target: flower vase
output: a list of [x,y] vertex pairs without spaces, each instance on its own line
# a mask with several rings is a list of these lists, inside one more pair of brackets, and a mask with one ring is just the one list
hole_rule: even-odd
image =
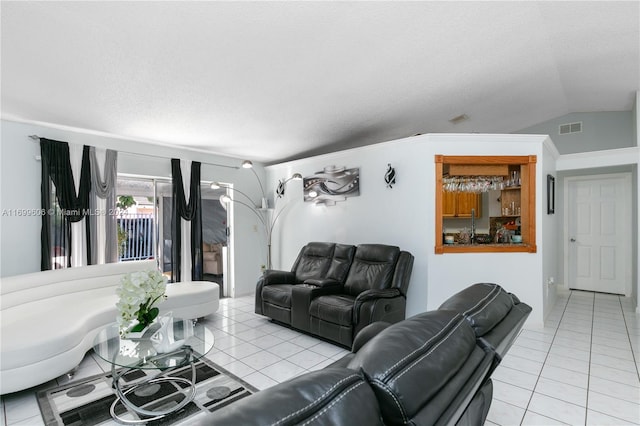
[[160,354],[172,352],[179,348],[184,344],[185,340],[174,340],[172,324],[173,326],[173,320],[172,313],[170,312],[158,318],[158,320],[160,327],[151,337],[151,342],[156,352]]
[[140,323],[137,322],[128,328],[124,334],[124,337],[128,339],[141,339],[144,335],[149,329],[152,324],[148,324],[142,327]]

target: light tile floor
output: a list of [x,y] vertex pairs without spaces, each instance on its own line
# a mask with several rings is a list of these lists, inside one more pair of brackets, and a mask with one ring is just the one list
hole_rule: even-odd
[[[629,300],[623,297],[582,292],[573,292],[560,296],[543,329],[524,329],[501,364],[494,373],[494,397],[486,425],[558,425],[562,424],[589,425],[617,425],[640,424],[640,315],[635,314]],[[300,374],[322,368],[343,356],[347,351],[342,348],[269,322],[266,318],[253,313],[254,297],[221,300],[219,312],[206,319],[216,338],[215,349],[207,357],[261,390]],[[35,397],[35,390],[67,381],[65,376],[40,387],[3,396],[0,402],[0,426],[42,425]],[[89,352],[81,364],[74,380],[108,371],[110,366]]]
[[491,425],[631,425],[640,424],[640,315],[635,313],[630,299],[613,295],[576,291],[572,291],[560,295],[543,328],[538,329],[528,328],[523,330],[501,364],[493,374],[494,396],[486,424]]

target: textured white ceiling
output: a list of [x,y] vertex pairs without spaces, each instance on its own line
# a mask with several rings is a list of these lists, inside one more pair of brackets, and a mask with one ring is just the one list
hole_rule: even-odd
[[[266,162],[272,162],[431,132],[512,132],[570,112],[631,110],[640,82],[640,7],[638,1],[562,2],[205,2],[1,2],[2,117],[52,123],[138,139],[189,147]],[[464,113],[471,118],[455,126],[447,120]]]

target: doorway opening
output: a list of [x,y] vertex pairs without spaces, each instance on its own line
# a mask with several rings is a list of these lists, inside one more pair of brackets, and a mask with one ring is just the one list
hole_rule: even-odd
[[[119,222],[119,241],[122,241],[122,260],[127,260],[156,258],[163,274],[170,279],[172,267],[171,253],[172,243],[171,231],[172,211],[172,184],[170,179],[131,177],[119,174],[117,196],[133,201]],[[228,252],[229,243],[228,228],[228,214],[219,201],[220,196],[226,194],[226,189],[211,189],[207,182],[202,182],[201,187],[202,204],[203,248],[203,280],[218,283],[220,288],[220,298],[229,296],[227,277],[229,269]]]

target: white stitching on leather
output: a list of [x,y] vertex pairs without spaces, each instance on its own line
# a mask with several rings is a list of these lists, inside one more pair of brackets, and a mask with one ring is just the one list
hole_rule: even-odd
[[454,333],[463,323],[462,321],[452,329],[445,337],[426,353],[416,360],[401,373],[394,378],[394,379],[389,382],[389,384],[393,383],[396,381],[412,368],[416,365],[422,360],[427,357]]
[[365,384],[362,380],[361,382],[355,384],[341,395],[333,401],[327,406],[311,418],[306,421],[306,422],[301,424],[301,426],[305,426],[309,424],[327,412],[334,405],[338,403],[342,399],[349,393],[358,387]]
[[491,296],[491,295],[498,287],[496,284],[494,288],[484,297],[479,301],[472,307],[464,312],[463,311],[463,315],[467,316],[469,313],[470,312],[486,300],[487,298]]
[[390,371],[396,367],[414,354],[419,351],[426,346],[433,340],[440,336],[453,321],[459,318],[457,314],[456,316],[449,321],[438,333],[428,340],[422,345],[401,359],[393,365],[386,370],[382,375],[385,376]]
[[309,404],[293,413],[292,413],[273,424],[274,426],[280,424],[289,418],[294,416],[316,404],[344,382],[355,377],[360,379],[360,376],[356,374],[352,374],[352,375],[345,377],[335,384],[328,390],[322,395],[317,398]]
[[384,383],[378,379],[376,379],[372,382],[379,386],[379,388],[390,395],[398,407],[399,410],[402,416],[403,422],[407,424],[408,420],[407,416],[403,407],[400,403],[396,396],[391,389],[389,389],[388,385]]
[[471,315],[468,316],[468,318],[472,318],[480,313],[488,307],[500,294],[500,290],[496,287],[498,290],[498,291],[481,309]]

